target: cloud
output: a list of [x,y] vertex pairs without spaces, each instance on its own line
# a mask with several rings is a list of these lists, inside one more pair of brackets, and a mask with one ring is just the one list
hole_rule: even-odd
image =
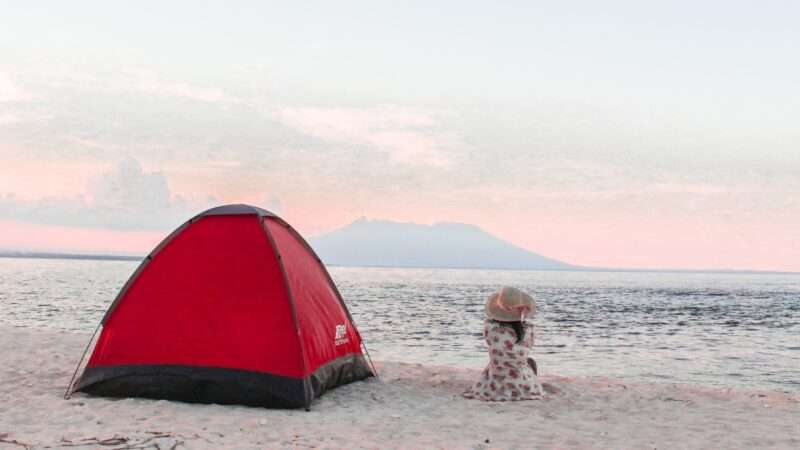
[[21,122],[22,120],[18,115],[10,113],[0,113],[0,126],[13,125]]
[[229,102],[234,100],[219,88],[211,87],[205,87],[179,82],[168,81],[158,76],[155,72],[144,70],[133,71],[129,80],[123,84],[125,88],[141,93],[159,96],[172,97],[179,97],[201,102],[214,103]]
[[145,172],[137,160],[127,157],[118,163],[113,169],[97,176],[90,184],[86,194],[70,197],[50,197],[33,200],[20,200],[13,194],[0,195],[0,218],[43,224],[125,230],[156,230],[173,228],[196,213],[217,202],[213,197],[200,201],[190,201],[180,196],[172,195],[164,175],[159,172]]
[[440,127],[434,114],[421,110],[391,106],[381,106],[361,109],[353,108],[292,107],[281,108],[277,114],[277,120],[288,127],[326,141],[361,146],[387,153],[392,162],[413,166],[447,167],[452,163],[452,151],[458,142],[454,135],[444,132]]
[[[68,98],[76,94],[80,96],[90,94],[94,96],[128,94],[142,94],[146,96],[187,99],[200,102],[211,103],[236,102],[237,100],[218,87],[205,85],[185,78],[176,79],[156,70],[130,67],[115,70],[111,73],[86,73],[80,65],[48,66],[47,77],[42,77],[38,74],[30,73],[27,77],[43,89],[51,91],[58,97],[66,94]],[[0,92],[2,92],[2,74],[0,74]]]
[[30,100],[32,96],[21,88],[14,84],[7,75],[0,73],[0,103],[7,102],[22,102]]
[[269,194],[264,197],[263,203],[263,207],[268,210],[276,214],[280,215],[283,211],[283,206],[281,200],[277,196],[273,194]]
[[166,179],[161,172],[145,173],[138,161],[132,158],[126,158],[120,162],[114,170],[100,175],[92,184],[90,191],[92,195],[92,206],[97,209],[109,212],[113,214],[130,215],[141,213],[146,214],[155,213],[169,208],[172,201]]

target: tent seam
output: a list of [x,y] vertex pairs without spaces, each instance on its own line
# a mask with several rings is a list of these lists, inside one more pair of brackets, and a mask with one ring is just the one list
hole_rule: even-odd
[[301,329],[293,293],[289,282],[288,275],[275,239],[268,227],[266,223],[267,217],[260,216],[259,221],[260,225],[267,237],[281,271],[292,313],[292,317],[295,325],[297,341],[300,352],[302,368],[304,388],[305,404],[305,408],[309,408],[313,398],[310,398],[310,381],[306,373],[307,368],[306,363],[305,349],[301,337]]

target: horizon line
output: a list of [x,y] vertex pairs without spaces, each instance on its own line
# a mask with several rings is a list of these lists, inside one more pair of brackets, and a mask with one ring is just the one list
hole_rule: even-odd
[[[384,265],[358,265],[324,264],[330,267],[363,268],[427,269],[462,270],[528,271],[563,272],[612,272],[633,273],[637,272],[648,273],[695,273],[718,274],[789,275],[800,275],[800,272],[792,271],[741,269],[719,269],[709,268],[703,269],[681,268],[623,268],[583,266],[571,265],[567,268],[528,268],[479,267],[426,266],[420,265],[400,265],[396,266]],[[111,261],[141,261],[149,255],[127,255],[108,253],[85,253],[46,251],[4,250],[0,249],[0,258],[80,260]]]

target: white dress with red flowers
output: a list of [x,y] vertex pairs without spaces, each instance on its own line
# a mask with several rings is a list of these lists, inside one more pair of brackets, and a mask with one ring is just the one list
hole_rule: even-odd
[[517,335],[512,328],[493,321],[486,320],[484,326],[484,336],[489,348],[490,362],[483,372],[480,380],[463,394],[465,398],[473,398],[488,401],[509,401],[539,399],[543,394],[543,389],[536,376],[526,360],[533,343],[533,327],[525,323],[525,338],[517,344]]

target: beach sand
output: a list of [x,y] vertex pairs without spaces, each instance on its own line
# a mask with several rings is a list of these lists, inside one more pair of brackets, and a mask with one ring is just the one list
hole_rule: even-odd
[[76,394],[69,400],[62,399],[65,388],[89,336],[84,334],[3,327],[0,339],[0,448],[173,448],[297,448],[667,448],[800,448],[800,395],[766,391],[720,389],[688,385],[632,383],[620,379],[543,375],[542,381],[557,392],[540,401],[490,403],[460,398],[460,392],[478,377],[478,371],[435,366],[386,362],[377,363],[381,378],[352,384],[330,391],[312,405],[312,410],[273,410],[236,406],[202,405],[139,399],[105,399]]

